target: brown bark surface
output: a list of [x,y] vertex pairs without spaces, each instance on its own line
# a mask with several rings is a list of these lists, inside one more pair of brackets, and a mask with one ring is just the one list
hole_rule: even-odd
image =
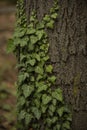
[[[63,90],[66,103],[71,104],[73,109],[73,117],[72,130],[87,130],[87,1],[85,0],[60,0],[59,3],[60,8],[59,13],[59,15],[55,25],[54,30],[49,30],[48,32],[49,36],[50,46],[49,54],[51,59],[51,63],[52,63],[54,67],[54,71],[55,75],[57,75],[56,87],[60,86]],[[41,19],[46,12],[46,14],[48,13],[50,8],[53,4],[53,0],[26,0],[26,10],[28,20],[32,9],[36,9],[39,20],[41,20]]]

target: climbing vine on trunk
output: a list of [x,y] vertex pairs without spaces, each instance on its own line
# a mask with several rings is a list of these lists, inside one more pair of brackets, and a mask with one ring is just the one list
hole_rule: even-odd
[[32,128],[32,130],[68,130],[70,129],[71,119],[71,113],[65,104],[64,101],[61,88],[55,88],[56,77],[53,73],[53,67],[50,63],[50,58],[48,53],[49,49],[49,38],[47,34],[47,30],[49,29],[53,29],[55,21],[58,15],[59,6],[58,5],[58,1],[56,0],[54,2],[54,6],[50,9],[49,14],[46,14],[40,22],[37,18],[37,15],[35,10],[32,11],[30,18],[29,25],[27,22],[24,4],[23,0],[19,0],[17,5],[18,9],[17,16],[17,23],[13,39],[10,43],[9,50],[12,50],[16,55],[18,59],[18,64],[17,66],[19,71],[17,85],[17,96],[18,122],[18,130],[28,130]]

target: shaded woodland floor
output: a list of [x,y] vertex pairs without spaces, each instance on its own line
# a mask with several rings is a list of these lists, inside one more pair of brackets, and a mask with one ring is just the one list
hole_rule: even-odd
[[[0,130],[15,130],[16,114],[16,89],[14,85],[16,80],[17,70],[15,69],[16,61],[15,56],[14,58],[13,54],[7,54],[6,49],[8,39],[11,38],[14,30],[15,16],[15,12],[10,12],[10,10],[7,14],[7,11],[3,10],[4,9],[8,8],[8,6],[4,4],[1,3],[0,6]],[[15,7],[10,7],[13,8]]]
[[15,124],[16,118],[16,110],[15,112],[16,108],[15,110],[16,106],[16,88],[14,87],[14,83],[16,79],[14,65],[15,67],[15,63],[13,57],[13,56],[6,55],[5,53],[3,54],[4,51],[2,50],[6,47],[4,45],[1,49],[0,47],[0,130],[16,130],[14,129],[13,129]]

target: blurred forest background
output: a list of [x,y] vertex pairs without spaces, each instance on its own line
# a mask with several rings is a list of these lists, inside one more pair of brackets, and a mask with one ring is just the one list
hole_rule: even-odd
[[15,67],[16,63],[16,59],[13,54],[7,54],[6,50],[8,39],[12,37],[14,31],[15,21],[16,4],[16,0],[0,0],[0,130],[15,130],[16,116],[16,89],[14,84],[15,84],[16,79],[17,75],[17,71]]

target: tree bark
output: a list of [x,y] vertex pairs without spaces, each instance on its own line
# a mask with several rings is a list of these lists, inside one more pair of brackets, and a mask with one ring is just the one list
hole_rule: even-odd
[[[59,4],[60,8],[58,14],[59,12],[59,15],[54,28],[53,30],[49,30],[48,32],[50,44],[50,48],[49,53],[51,61],[51,64],[53,64],[54,70],[55,75],[57,76],[56,87],[60,86],[62,88],[66,103],[71,104],[73,109],[73,113],[72,130],[87,130],[87,82],[87,1],[85,0],[59,0]],[[30,14],[33,8],[37,10],[37,15],[40,21],[44,14],[48,13],[50,8],[52,7],[53,3],[54,0],[26,0],[26,10],[27,18],[29,21]]]

